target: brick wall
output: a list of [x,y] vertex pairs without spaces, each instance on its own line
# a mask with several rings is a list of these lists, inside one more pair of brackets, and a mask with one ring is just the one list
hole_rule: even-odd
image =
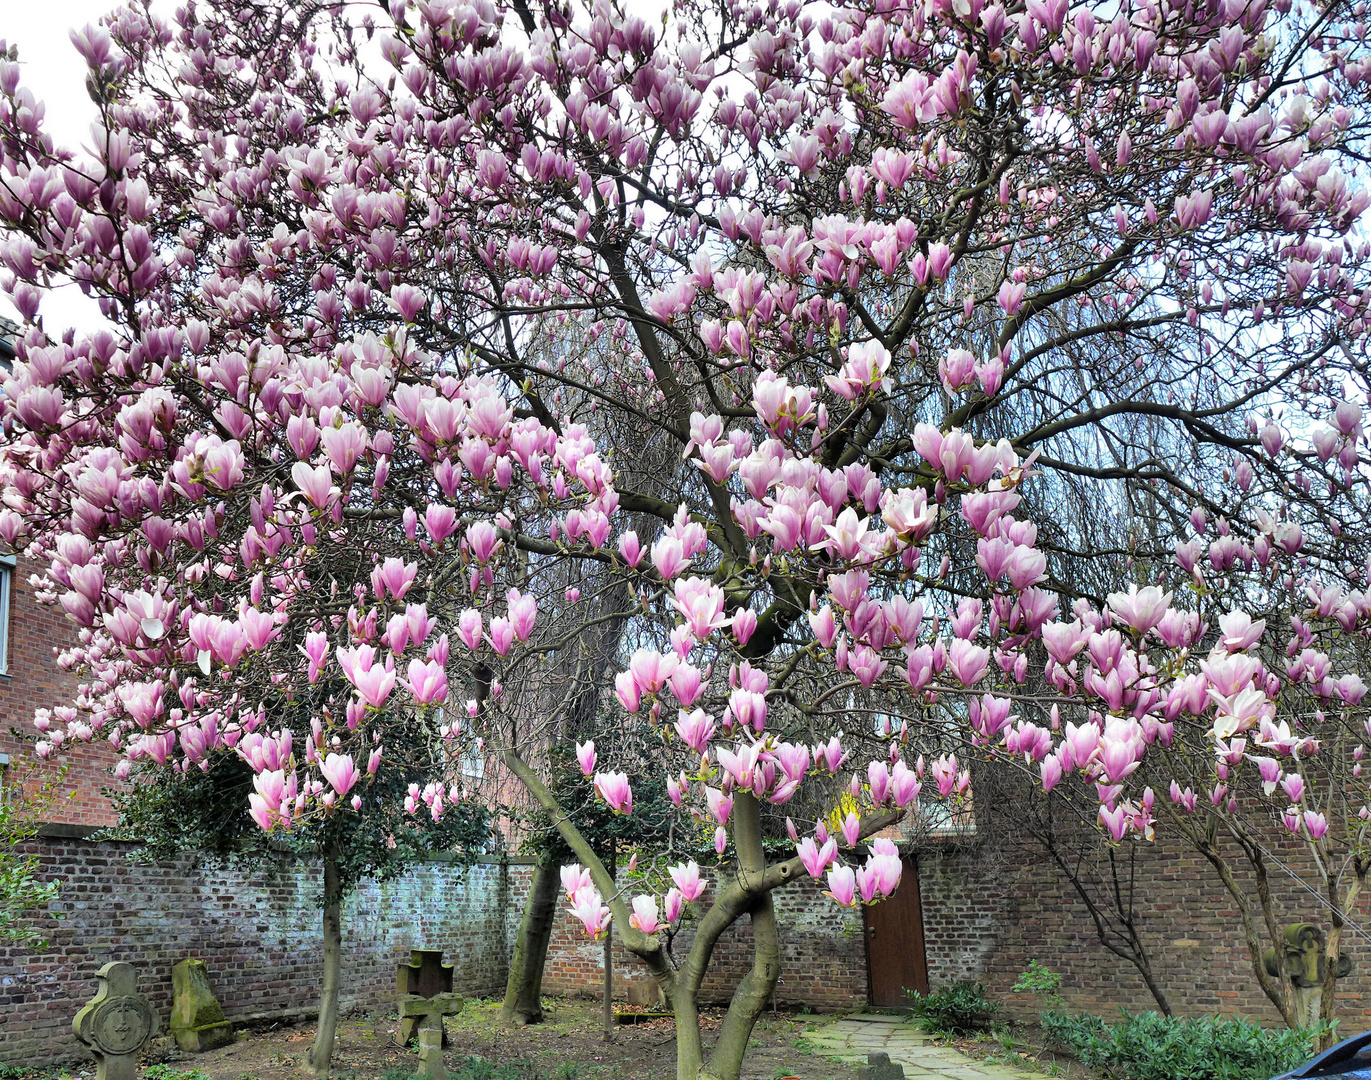
[[[25,773],[24,763],[32,763],[31,743],[12,734],[14,728],[27,735],[34,733],[33,720],[36,709],[70,704],[75,697],[78,680],[61,670],[55,662],[54,648],[67,646],[74,639],[74,626],[60,607],[37,604],[27,579],[35,567],[21,558],[12,576],[7,674],[0,674],[0,753],[11,757],[10,777]],[[44,820],[99,826],[115,824],[115,816],[101,790],[112,782],[108,770],[118,757],[108,743],[98,741],[70,748],[60,756],[67,768],[56,797],[43,811]]]
[[[776,990],[776,1003],[829,1011],[858,1008],[867,1002],[867,979],[861,914],[840,908],[823,895],[818,885],[807,878],[774,893],[781,936],[781,977]],[[544,977],[545,992],[598,997],[603,993],[603,942],[591,941],[560,899]],[[746,916],[720,937],[701,994],[702,1001],[725,1004],[752,962],[752,930]],[[613,953],[615,998],[625,1000],[629,984],[650,981],[645,966],[616,940]],[[511,866],[512,908],[516,921],[526,895],[532,868]],[[688,929],[677,937],[672,951],[679,959],[687,954],[693,935]],[[706,910],[713,894],[711,889],[692,906],[697,914]]]
[[[44,953],[0,945],[0,1064],[44,1064],[80,1055],[69,1026],[74,1013],[95,991],[95,971],[108,961],[127,961],[139,966],[141,985],[165,1019],[170,1009],[170,966],[189,955],[206,961],[213,989],[230,1020],[262,1015],[297,1015],[317,1002],[321,950],[318,867],[286,856],[255,872],[198,868],[188,860],[143,866],[128,860],[133,845],[49,837],[35,842],[46,874],[66,879],[58,906],[68,917],[45,927],[51,945]],[[476,997],[502,992],[506,975],[508,875],[504,866],[489,862],[464,869],[436,860],[415,868],[394,882],[368,885],[349,898],[344,915],[343,999],[345,1007],[392,1007],[396,964],[413,947],[441,948],[455,965],[454,989]]]
[[[986,837],[980,842],[922,853],[919,867],[931,987],[969,978],[985,982],[989,995],[1002,1001],[1010,1016],[1032,1017],[1035,1007],[1028,995],[1014,995],[1010,989],[1030,960],[1036,959],[1063,976],[1062,994],[1070,1008],[1113,1017],[1121,1006],[1135,1012],[1157,1007],[1136,969],[1101,947],[1085,907],[1070,885],[1041,861],[1026,861],[1022,850],[996,845]],[[1143,939],[1156,977],[1174,1010],[1181,1015],[1239,1015],[1274,1026],[1281,1018],[1257,987],[1235,908],[1209,864],[1158,825],[1157,840],[1138,849],[1137,886]],[[1344,946],[1357,966],[1341,984],[1338,1010],[1347,1033],[1371,1028],[1371,941],[1345,933]],[[1326,922],[1306,888],[1317,884],[1310,872],[1299,881],[1274,868],[1269,875],[1282,924],[1298,921]],[[1371,932],[1371,898],[1362,897],[1353,919]],[[1278,852],[1300,871],[1299,850],[1289,847]]]

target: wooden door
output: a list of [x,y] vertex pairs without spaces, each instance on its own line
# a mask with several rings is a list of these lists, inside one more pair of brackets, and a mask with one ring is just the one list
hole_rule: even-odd
[[900,885],[891,897],[871,907],[864,908],[864,916],[870,1004],[879,1007],[909,1007],[905,988],[928,992],[928,984],[919,885],[915,857],[905,856]]

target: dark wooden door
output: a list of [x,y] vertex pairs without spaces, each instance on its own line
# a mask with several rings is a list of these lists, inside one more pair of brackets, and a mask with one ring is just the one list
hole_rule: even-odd
[[927,992],[928,984],[919,885],[915,857],[905,856],[900,885],[891,897],[871,907],[864,908],[864,916],[870,1004],[879,1007],[908,1007],[905,988]]

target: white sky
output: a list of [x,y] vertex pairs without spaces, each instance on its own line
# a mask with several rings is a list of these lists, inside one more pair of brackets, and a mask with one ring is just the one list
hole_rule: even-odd
[[[8,45],[18,45],[22,81],[46,106],[45,125],[57,144],[75,149],[89,142],[90,125],[97,115],[84,87],[86,64],[69,41],[69,29],[86,26],[117,6],[116,0],[0,0],[0,35]],[[96,305],[70,285],[47,295],[40,310],[49,334],[55,337],[66,327],[90,327],[101,319]],[[9,302],[0,296],[0,312],[11,318],[17,317]]]

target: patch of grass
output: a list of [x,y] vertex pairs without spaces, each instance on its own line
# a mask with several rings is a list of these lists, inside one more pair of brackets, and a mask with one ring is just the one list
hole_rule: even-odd
[[802,1036],[792,1040],[791,1044],[793,1048],[802,1053],[809,1054],[813,1053],[814,1047],[811,1041]]
[[576,1062],[565,1061],[559,1064],[553,1075],[553,1080],[577,1080],[580,1073],[580,1067]]
[[155,1064],[146,1067],[143,1073],[145,1080],[210,1080],[209,1075],[202,1071],[194,1069],[178,1069],[166,1064]]
[[417,1075],[411,1067],[404,1065],[391,1065],[381,1073],[380,1080],[415,1080]]

